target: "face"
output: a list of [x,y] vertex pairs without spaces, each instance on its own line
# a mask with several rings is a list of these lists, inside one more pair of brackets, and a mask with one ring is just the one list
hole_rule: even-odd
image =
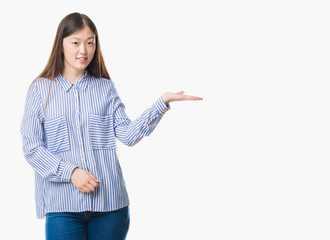
[[85,25],[83,28],[68,36],[63,39],[64,66],[64,71],[69,72],[73,71],[77,73],[81,73],[85,71],[86,68],[89,64],[93,58],[96,46],[96,42],[94,34],[89,27]]

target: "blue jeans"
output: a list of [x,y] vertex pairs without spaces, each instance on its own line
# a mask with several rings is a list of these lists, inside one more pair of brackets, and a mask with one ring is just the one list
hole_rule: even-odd
[[116,211],[106,212],[80,212],[76,213],[72,212],[55,212],[46,214],[46,222],[45,226],[46,240],[111,240],[125,240],[128,230],[130,221],[129,210],[129,206]]

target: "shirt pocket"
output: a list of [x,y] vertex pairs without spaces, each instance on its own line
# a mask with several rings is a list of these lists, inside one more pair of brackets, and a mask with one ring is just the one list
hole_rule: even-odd
[[113,115],[104,115],[106,116],[89,113],[88,125],[89,127],[89,134],[92,148],[95,149],[112,149],[116,148],[116,144],[115,137],[113,129]]
[[57,118],[45,121],[44,124],[45,131],[47,144],[47,148],[50,152],[57,153],[70,150],[70,145],[68,127],[66,116],[62,116]]

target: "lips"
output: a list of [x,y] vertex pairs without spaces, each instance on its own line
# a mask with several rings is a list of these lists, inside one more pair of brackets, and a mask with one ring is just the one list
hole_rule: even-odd
[[87,60],[87,58],[85,57],[80,57],[82,58],[78,58],[79,62],[81,63],[85,63]]

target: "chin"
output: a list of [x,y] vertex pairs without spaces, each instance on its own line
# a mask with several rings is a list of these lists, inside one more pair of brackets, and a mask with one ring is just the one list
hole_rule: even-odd
[[85,70],[86,69],[88,65],[84,65],[82,66],[77,66],[76,69],[79,70]]

